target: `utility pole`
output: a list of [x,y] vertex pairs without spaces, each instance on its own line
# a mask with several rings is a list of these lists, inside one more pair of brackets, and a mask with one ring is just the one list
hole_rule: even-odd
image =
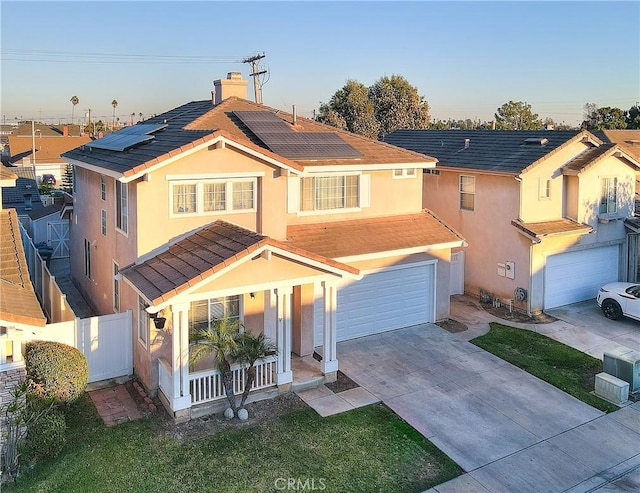
[[258,65],[259,60],[265,57],[264,52],[262,55],[258,54],[242,60],[242,63],[251,63],[252,70],[251,77],[253,77],[255,102],[262,105],[262,95],[258,77],[267,73],[267,71],[265,70],[260,71]]

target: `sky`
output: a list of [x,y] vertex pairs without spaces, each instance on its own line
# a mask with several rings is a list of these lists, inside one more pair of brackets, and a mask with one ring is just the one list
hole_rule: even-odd
[[[383,76],[402,75],[429,104],[432,120],[463,119],[490,121],[498,107],[511,100],[527,102],[540,117],[573,125],[582,122],[585,103],[627,109],[640,101],[640,4],[637,0],[618,2],[541,1],[483,2],[287,1],[283,2],[145,1],[0,1],[1,52],[1,106],[3,122],[35,119],[49,123],[68,122],[74,114],[76,123],[91,108],[92,118],[112,119],[114,98],[118,103],[115,114],[122,121],[129,121],[132,114],[155,115],[193,100],[210,99],[214,79],[226,78],[227,72],[241,72],[249,80],[250,65],[241,61],[256,54],[264,54],[259,67],[269,72],[262,89],[263,104],[289,112],[295,104],[299,115],[309,117],[351,78],[369,87]],[[80,103],[74,108],[70,100],[76,95]],[[247,98],[254,99],[250,81]]]

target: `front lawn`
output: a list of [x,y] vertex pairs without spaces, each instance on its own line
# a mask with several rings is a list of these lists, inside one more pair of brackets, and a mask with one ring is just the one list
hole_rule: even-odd
[[616,411],[618,407],[590,393],[594,388],[595,375],[602,372],[602,361],[543,335],[530,331],[492,322],[488,333],[470,341],[474,344],[549,383],[590,405],[605,412]]
[[20,477],[17,483],[3,489],[6,493],[27,491],[74,492],[262,492],[292,490],[291,485],[298,491],[357,492],[419,492],[457,476],[462,472],[458,466],[427,440],[382,404],[373,405],[321,419],[312,409],[298,410],[279,418],[252,427],[232,429],[194,439],[179,441],[172,437],[158,416],[105,428],[89,398],[85,397],[70,410],[68,445],[57,459],[42,464]]

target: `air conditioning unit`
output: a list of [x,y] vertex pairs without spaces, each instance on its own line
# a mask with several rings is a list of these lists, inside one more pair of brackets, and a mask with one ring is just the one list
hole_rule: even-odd
[[634,393],[640,391],[640,352],[626,348],[620,347],[604,353],[603,362],[603,368],[604,372],[614,376],[628,383],[629,383],[629,392]]

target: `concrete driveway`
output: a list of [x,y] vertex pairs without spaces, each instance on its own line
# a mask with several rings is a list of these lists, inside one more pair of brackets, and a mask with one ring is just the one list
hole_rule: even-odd
[[[589,491],[605,485],[627,473],[625,480],[634,480],[633,473],[640,477],[640,403],[606,415],[540,380],[467,342],[468,333],[451,334],[432,323],[340,343],[338,353],[341,371],[377,397],[447,454],[468,473],[433,489],[438,492],[532,492]],[[473,311],[473,330],[481,331],[483,315]]]

